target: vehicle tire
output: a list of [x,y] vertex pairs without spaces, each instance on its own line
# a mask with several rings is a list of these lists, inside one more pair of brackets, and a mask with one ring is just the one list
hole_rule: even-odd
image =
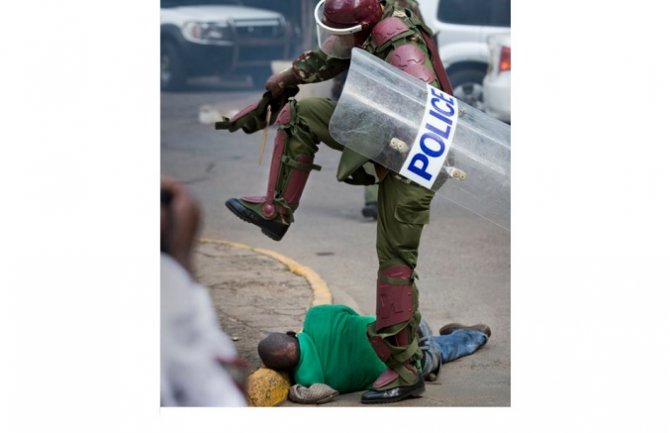
[[182,57],[177,48],[172,42],[163,42],[161,45],[160,74],[161,90],[169,90],[173,91],[177,90],[181,90],[185,87],[186,79],[186,75],[185,66]]
[[468,104],[478,109],[483,110],[483,81],[486,74],[485,70],[472,68],[459,70],[448,74],[449,79],[453,89],[454,96]]
[[270,66],[260,66],[253,69],[249,70],[249,75],[250,73],[253,83],[253,87],[256,89],[265,89],[265,84],[267,80],[272,74],[272,70]]

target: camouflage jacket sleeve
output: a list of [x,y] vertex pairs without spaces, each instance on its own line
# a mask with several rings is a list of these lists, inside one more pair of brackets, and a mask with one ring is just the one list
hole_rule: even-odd
[[303,52],[292,64],[294,74],[304,83],[313,83],[327,80],[334,77],[348,68],[350,61],[349,59],[341,59],[329,57],[319,49]]
[[415,0],[387,0],[387,4],[389,4],[398,9],[409,9],[414,16],[423,21],[423,17],[422,17],[418,2]]

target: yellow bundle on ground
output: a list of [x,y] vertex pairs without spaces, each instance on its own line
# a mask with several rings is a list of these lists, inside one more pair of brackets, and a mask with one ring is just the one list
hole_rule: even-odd
[[287,373],[280,373],[274,370],[263,367],[253,372],[249,377],[248,382],[248,398],[250,406],[262,407],[275,406],[280,404],[285,401],[288,395],[290,387],[290,381]]

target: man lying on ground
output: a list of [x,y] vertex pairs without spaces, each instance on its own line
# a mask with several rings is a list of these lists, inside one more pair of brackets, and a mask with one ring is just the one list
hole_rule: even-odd
[[[307,313],[302,332],[271,333],[258,344],[258,351],[262,361],[270,369],[289,373],[294,384],[290,389],[289,398],[297,403],[322,403],[332,400],[337,394],[368,390],[375,380],[387,367],[380,359],[372,347],[366,333],[367,326],[375,320],[375,316],[361,316],[349,307],[342,305],[321,305],[310,309]],[[482,324],[467,326],[455,323],[443,326],[440,330],[440,335],[434,336],[426,322],[421,320],[419,330],[419,337],[416,341],[423,354],[422,365],[422,377],[428,381],[436,381],[442,364],[472,354],[487,342],[491,334],[490,327]]]

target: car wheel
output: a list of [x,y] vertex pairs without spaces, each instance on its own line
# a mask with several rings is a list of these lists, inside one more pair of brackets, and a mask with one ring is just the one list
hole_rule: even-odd
[[486,72],[481,70],[473,69],[467,69],[463,70],[459,70],[452,73],[448,74],[453,90],[453,95],[466,103],[480,110],[483,110],[483,85],[482,85]]
[[272,71],[270,66],[260,66],[249,71],[252,79],[254,88],[257,89],[265,89],[265,84],[268,78],[272,75]]
[[184,88],[186,80],[185,68],[180,54],[175,45],[169,42],[162,43],[161,51],[160,78],[161,86],[161,90],[180,90]]

